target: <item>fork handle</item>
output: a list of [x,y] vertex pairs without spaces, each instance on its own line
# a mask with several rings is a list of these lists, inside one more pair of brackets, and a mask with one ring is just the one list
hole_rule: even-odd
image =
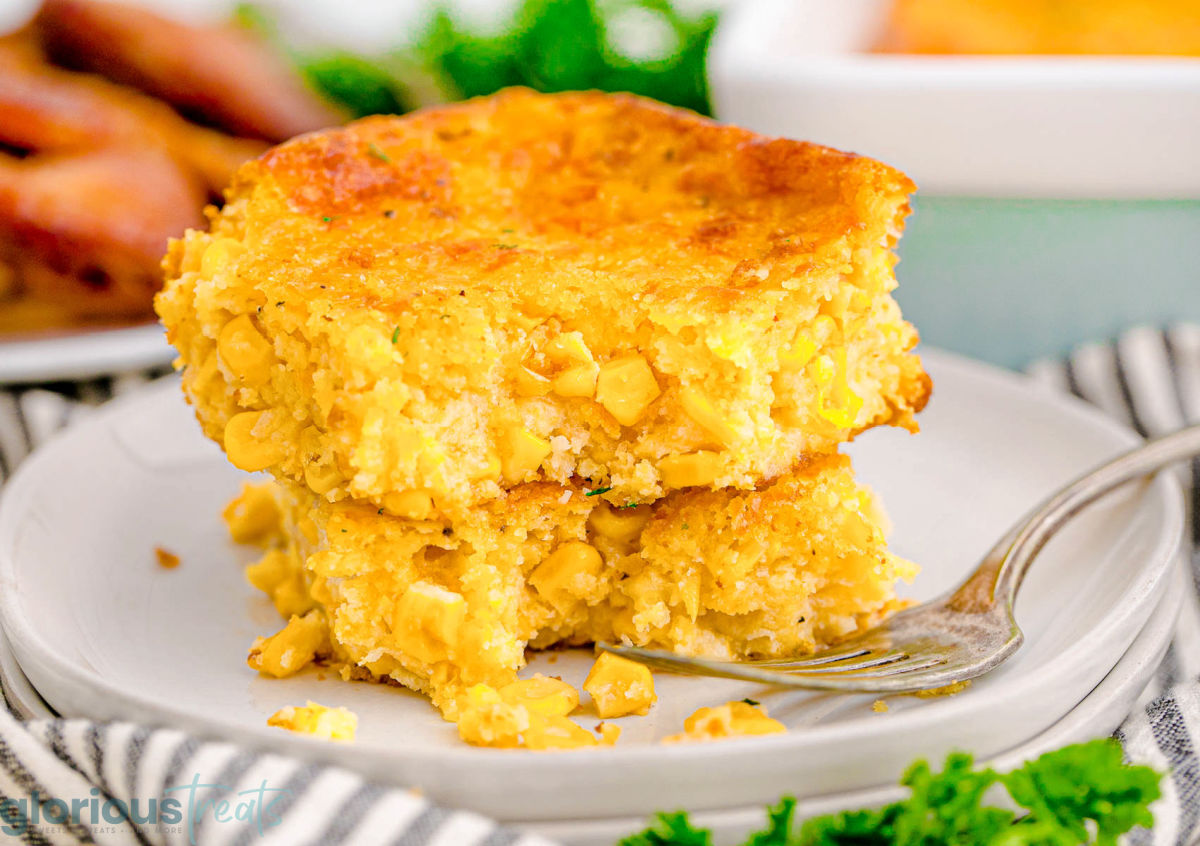
[[1146,476],[1171,464],[1200,455],[1200,424],[1195,424],[1163,436],[1150,440],[1081,476],[1049,498],[986,556],[980,568],[948,601],[960,610],[984,611],[1002,598],[1011,606],[1032,561],[1045,545],[1069,519],[1091,503],[1125,483]]

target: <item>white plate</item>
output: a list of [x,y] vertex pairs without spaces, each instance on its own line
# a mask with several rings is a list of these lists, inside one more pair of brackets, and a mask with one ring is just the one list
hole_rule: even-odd
[[[238,565],[248,554],[229,545],[217,513],[244,480],[200,434],[174,384],[111,405],[53,442],[24,464],[6,490],[0,513],[0,613],[16,654],[30,679],[51,705],[65,714],[162,722],[343,764],[380,779],[418,786],[437,801],[519,821],[642,815],[664,807],[725,808],[762,803],[785,792],[808,797],[893,783],[911,759],[965,747],[986,758],[1012,748],[1051,726],[1086,696],[1125,653],[1163,592],[1169,567],[1182,542],[1182,495],[1177,483],[1166,475],[1115,495],[1083,515],[1049,546],[1029,576],[1017,610],[1030,641],[1013,660],[957,697],[930,700],[896,699],[885,716],[870,711],[870,697],[834,697],[778,691],[728,681],[659,676],[660,701],[649,717],[620,720],[627,731],[618,748],[544,754],[467,748],[421,698],[393,688],[320,679],[316,671],[283,681],[258,678],[243,663],[251,639],[280,625],[266,601],[245,584]],[[1022,378],[943,354],[926,354],[937,388],[919,438],[894,430],[873,432],[853,445],[860,474],[879,489],[895,521],[894,548],[926,567],[911,593],[921,599],[952,585],[1011,523],[1043,496],[1085,468],[1137,442],[1133,435],[1080,403],[1037,390]],[[748,696],[759,699],[794,730],[785,735],[664,749],[655,742],[701,705]],[[350,748],[266,728],[265,720],[276,708],[310,699],[352,707],[361,716],[359,741]],[[579,682],[590,661],[580,652],[537,657],[533,668]],[[166,572],[152,563],[156,544],[179,553],[183,566]]]
[[[1145,628],[1103,681],[1060,721],[1028,742],[992,758],[976,761],[979,765],[1005,772],[1045,753],[1073,743],[1110,735],[1128,716],[1162,660],[1174,634],[1176,622],[1187,591],[1191,590],[1184,561],[1180,561],[1171,582],[1171,589],[1161,598]],[[519,827],[569,846],[609,846],[645,827],[649,821],[644,817],[526,824]],[[711,830],[717,843],[743,843],[750,832],[761,829],[765,823],[765,805],[691,814],[692,824]],[[905,798],[906,791],[896,785],[802,800],[797,805],[797,818],[806,818],[851,809],[879,807]]]
[[124,328],[53,332],[30,338],[9,340],[0,336],[0,385],[46,381],[82,379],[168,364],[176,355],[175,350],[167,344],[162,326],[154,323]]
[[[1186,593],[1190,588],[1182,560],[1171,586],[1132,645],[1105,679],[1059,722],[1024,745],[991,759],[978,763],[1004,772],[1044,753],[1074,742],[1110,735],[1128,714],[1161,662],[1175,632],[1175,624]],[[609,846],[647,824],[646,818],[625,818],[522,824],[516,826],[569,846]],[[5,637],[0,629],[0,667],[6,696],[29,719],[57,717],[33,688],[17,664]],[[753,807],[692,814],[693,824],[712,830],[718,843],[743,843],[749,832],[762,828],[765,820],[763,805]],[[903,798],[903,789],[891,787],[809,799],[798,804],[798,816],[805,817],[852,808],[876,807]]]
[[868,53],[885,20],[890,0],[749,0],[727,9],[715,37],[708,64],[715,111],[720,119],[766,133],[802,138],[876,157],[907,172],[929,194],[962,196],[1155,199],[1200,198],[1200,172],[1194,155],[1200,132],[1200,61],[1193,58],[1118,56],[940,56]]

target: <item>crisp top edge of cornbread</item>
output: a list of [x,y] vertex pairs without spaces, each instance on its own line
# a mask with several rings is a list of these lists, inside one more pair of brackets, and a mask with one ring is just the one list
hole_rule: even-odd
[[[718,146],[738,153],[739,162],[767,193],[810,182],[815,168],[855,177],[864,185],[871,183],[878,190],[910,195],[918,188],[908,176],[897,169],[869,157],[810,142],[762,134],[637,95],[591,91],[543,94],[521,87],[509,87],[493,95],[418,110],[402,116],[370,116],[339,127],[300,135],[245,163],[235,175],[230,194],[236,195],[268,173],[274,176],[282,187],[295,178],[296,182],[286,193],[299,210],[318,200],[316,190],[333,203],[319,205],[323,214],[335,210],[354,211],[354,201],[376,197],[399,197],[417,188],[426,171],[404,175],[383,167],[390,156],[380,148],[371,149],[372,142],[391,139],[398,131],[443,132],[445,143],[460,140],[452,135],[476,118],[493,116],[504,111],[530,109],[534,103],[549,106],[563,124],[599,112],[611,122],[609,135],[614,141],[631,128],[641,127],[709,147]],[[534,122],[529,128],[540,131],[557,128],[535,122],[542,116],[531,111],[522,115]],[[334,177],[314,190],[311,177],[322,174]],[[432,156],[422,163],[436,172],[440,165]]]
[[399,117],[377,117],[293,139],[241,167],[230,190],[226,210],[214,219],[214,230],[243,242],[252,256],[269,256],[295,286],[308,287],[316,276],[343,277],[341,293],[357,288],[354,273],[385,274],[397,284],[385,293],[368,284],[376,297],[473,286],[471,280],[494,280],[502,288],[525,289],[529,277],[568,276],[579,286],[590,272],[631,283],[616,289],[667,293],[676,284],[720,298],[720,292],[757,286],[766,268],[786,279],[860,262],[857,250],[894,247],[910,208],[907,197],[916,187],[904,174],[875,160],[806,142],[767,137],[638,97],[594,92],[548,95],[512,88],[500,94]]

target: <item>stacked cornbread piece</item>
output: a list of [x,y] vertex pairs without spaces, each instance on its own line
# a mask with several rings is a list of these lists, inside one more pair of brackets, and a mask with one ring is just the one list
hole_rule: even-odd
[[512,89],[493,97],[397,118],[376,118],[288,142],[241,168],[208,232],[192,232],[171,246],[158,310],[181,357],[184,388],[205,431],[240,469],[270,471],[279,482],[273,498],[253,489],[231,508],[236,533],[269,547],[250,575],[292,622],[251,656],[261,670],[285,675],[316,655],[344,666],[348,675],[395,681],[428,694],[448,718],[459,718],[476,684],[499,690],[515,680],[528,648],[609,640],[718,656],[782,656],[810,651],[867,625],[895,607],[893,584],[914,568],[886,550],[880,513],[837,446],[876,424],[913,426],[931,385],[911,349],[918,339],[892,299],[894,255],[913,185],[902,174],[875,161],[805,143],[766,138],[636,98],[589,93],[548,96]]

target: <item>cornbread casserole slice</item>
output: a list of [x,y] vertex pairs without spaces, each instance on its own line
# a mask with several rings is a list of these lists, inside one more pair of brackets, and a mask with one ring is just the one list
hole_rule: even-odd
[[364,504],[327,501],[297,487],[278,488],[280,518],[272,517],[263,490],[250,489],[228,511],[236,537],[248,538],[247,515],[258,513],[257,523],[276,522],[274,537],[259,533],[267,554],[247,571],[251,582],[271,596],[289,626],[254,647],[250,665],[271,675],[288,675],[317,655],[345,665],[345,675],[391,680],[428,694],[450,720],[457,716],[464,691],[478,683],[502,689],[525,663],[525,649],[612,640],[715,656],[787,656],[806,653],[871,624],[895,608],[894,582],[914,575],[914,565],[889,553],[872,494],[855,483],[846,456],[819,457],[759,490],[678,491],[651,505],[622,509],[549,483],[527,483],[453,521],[401,519]]
[[463,516],[472,504],[505,498],[504,490],[524,482],[585,480],[614,505],[650,502],[679,487],[750,488],[872,426],[889,423],[912,428],[930,385],[912,348],[918,337],[894,303],[893,248],[908,210],[909,179],[879,162],[806,143],[763,137],[634,97],[592,93],[547,95],[511,89],[499,95],[402,117],[375,118],[289,141],[241,168],[208,232],[192,231],[171,246],[157,307],[184,366],[184,387],[206,432],[240,469],[270,471],[332,501],[353,498],[407,517]]

